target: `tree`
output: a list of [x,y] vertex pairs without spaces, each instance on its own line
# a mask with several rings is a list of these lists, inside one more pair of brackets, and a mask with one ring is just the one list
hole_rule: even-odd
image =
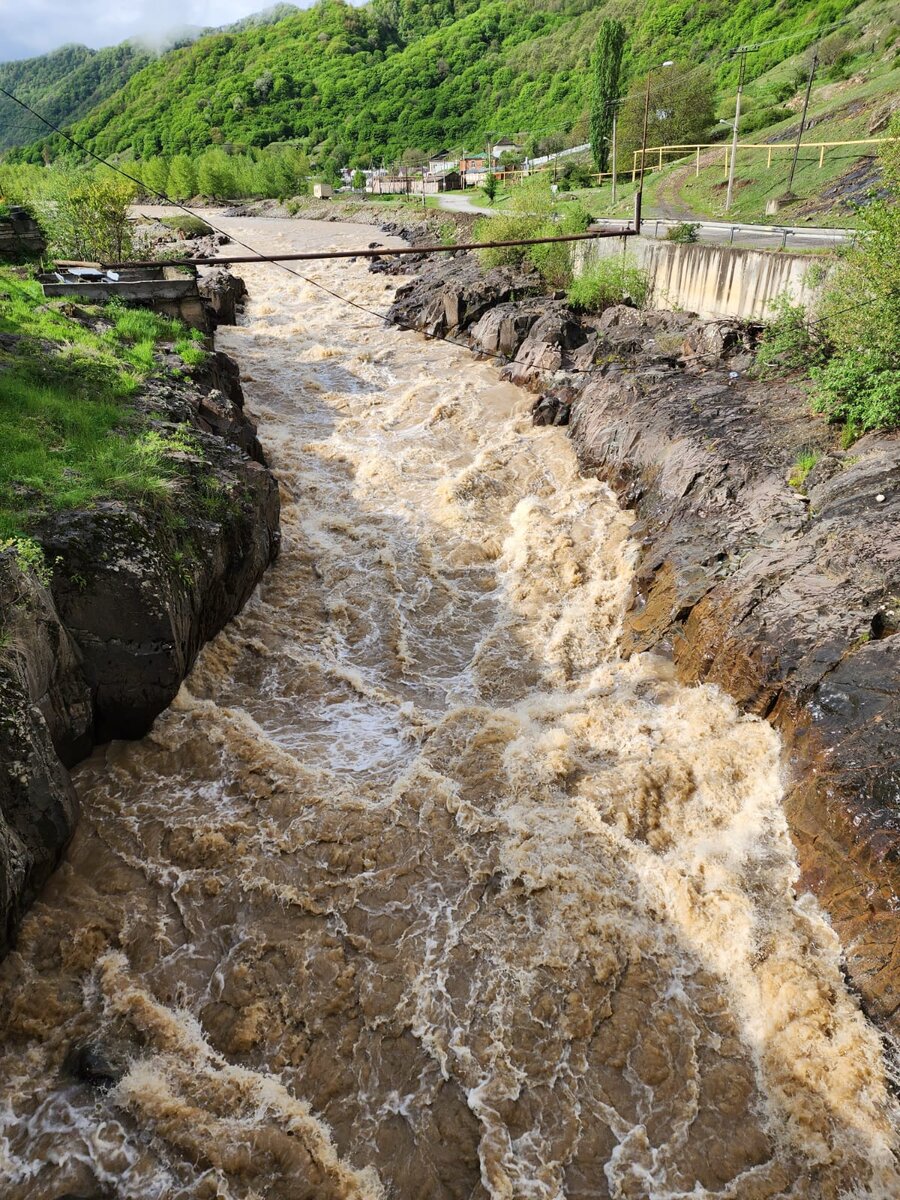
[[[668,68],[654,70],[650,80],[650,99],[647,138],[648,146],[704,142],[709,129],[715,123],[714,90],[713,76],[705,66],[695,67],[676,64]],[[641,147],[647,76],[645,75],[623,105],[619,123],[619,145],[624,160],[630,162],[630,155]]]
[[180,201],[193,197],[197,190],[197,182],[193,164],[190,158],[184,154],[179,154],[173,158],[170,164],[167,184],[169,197]]
[[128,210],[135,197],[136,188],[132,181],[107,173],[101,177],[89,177],[80,183],[67,176],[61,176],[51,203],[46,205],[43,214],[43,222],[50,235],[51,249],[55,256],[90,261],[113,262],[131,258],[134,254],[133,235]]
[[488,200],[493,202],[497,193],[498,185],[497,179],[493,172],[489,172],[486,177],[484,182],[482,188]]
[[222,149],[214,148],[202,155],[197,162],[197,186],[200,193],[213,198],[230,196],[233,192],[234,182],[233,169],[229,156]]
[[615,109],[614,103],[619,93],[622,58],[627,35],[623,23],[614,19],[605,19],[600,27],[592,60],[592,81],[590,123],[590,138],[591,148],[598,173],[606,170],[610,149],[610,140]]
[[[870,428],[900,428],[900,292],[896,267],[900,256],[900,142],[892,141],[881,146],[881,160],[886,197],[872,200],[860,212],[861,235],[839,258],[833,275],[827,285],[817,330],[823,330],[832,357],[812,375],[817,385],[813,405],[832,419],[844,421],[850,437]],[[889,134],[900,136],[900,119],[895,119]]]
[[166,194],[168,182],[168,165],[163,157],[154,156],[143,163],[141,170],[141,178],[144,184],[151,193]]
[[362,191],[365,189],[366,179],[363,171],[357,168],[353,173],[351,181],[351,185],[354,190]]
[[409,148],[404,150],[401,156],[401,165],[408,169],[418,169],[422,168],[426,165],[428,160],[427,156],[422,150],[415,148]]

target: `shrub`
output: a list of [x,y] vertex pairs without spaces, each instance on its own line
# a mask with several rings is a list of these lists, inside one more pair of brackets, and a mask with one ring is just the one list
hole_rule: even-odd
[[756,355],[755,364],[757,372],[762,378],[770,378],[792,370],[807,369],[821,361],[824,355],[824,346],[808,320],[806,310],[803,305],[792,303],[788,295],[782,295],[771,303],[775,315],[765,327]]
[[900,366],[878,351],[859,350],[855,355],[838,355],[811,373],[816,387],[812,400],[815,410],[824,414],[832,421],[842,421],[857,435],[873,428],[900,428]]
[[[554,288],[566,288],[571,284],[573,276],[572,259],[572,243],[561,242],[538,245],[527,248],[529,261],[537,268],[545,282]],[[555,236],[585,232],[590,222],[590,216],[580,203],[569,203],[557,222],[545,222],[533,236]]]
[[[546,175],[536,175],[524,180],[512,190],[506,210],[500,215],[479,220],[474,229],[475,241],[507,241],[555,236],[586,231],[591,216],[580,203],[567,203],[559,213]],[[502,247],[478,252],[485,266],[533,264],[550,287],[567,287],[572,278],[571,243],[548,243],[543,245]]]
[[699,223],[681,222],[672,226],[668,231],[666,236],[666,240],[678,243],[695,243],[698,239],[698,231],[700,227]]
[[482,186],[482,190],[489,201],[493,202],[497,193],[498,187],[498,182],[496,177],[493,172],[489,172],[486,177]]
[[[830,280],[821,309],[821,323],[834,356],[812,374],[817,388],[813,397],[814,408],[856,430],[900,427],[900,289],[897,285],[897,268],[900,252],[900,142],[889,142],[880,150],[884,176],[889,194],[885,200],[872,202],[861,210],[861,232],[855,244],[844,252]],[[893,137],[900,133],[900,120],[895,119],[890,130]]]
[[616,304],[631,301],[636,307],[643,307],[647,302],[649,291],[649,274],[629,258],[616,256],[593,263],[578,277],[573,281],[568,291],[568,302],[576,309],[593,312],[599,312]]
[[789,108],[774,105],[747,113],[741,120],[740,131],[743,136],[788,119],[795,115]]
[[42,211],[43,221],[49,233],[51,252],[58,257],[92,261],[119,261],[134,257],[138,249],[135,245],[132,228],[128,218],[128,208],[136,194],[136,185],[118,176],[107,175],[102,177],[86,177],[80,182],[61,176],[51,202],[45,204]]

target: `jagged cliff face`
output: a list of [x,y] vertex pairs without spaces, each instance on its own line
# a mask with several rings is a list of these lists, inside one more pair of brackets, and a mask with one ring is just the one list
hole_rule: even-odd
[[[1,1074],[14,1081],[4,1126],[13,1200],[54,1200],[63,1190],[94,1196],[110,1181],[124,1200],[203,1197],[587,1200],[702,1195],[719,1200],[834,1200],[853,1193],[890,1200],[897,1194],[895,1113],[877,1035],[841,979],[840,944],[813,898],[796,895],[797,865],[783,810],[779,735],[715,688],[682,685],[670,654],[620,650],[633,631],[634,591],[650,542],[595,472],[585,473],[564,428],[534,428],[530,396],[464,350],[402,332],[261,265],[251,276],[248,323],[224,336],[240,360],[284,496],[284,551],[243,614],[205,648],[175,701],[144,740],[101,749],[76,774],[85,812],[66,864],[24,923],[19,947],[0,969]],[[579,353],[591,337],[557,304],[528,326],[534,359]],[[277,256],[300,237],[357,246],[358,230],[240,222],[241,237]],[[319,275],[327,286],[377,311],[392,294],[390,282],[343,262]],[[539,342],[551,328],[572,347]],[[47,1155],[65,1137],[67,1154]]]
[[21,571],[12,552],[0,556],[0,604],[4,634],[0,657],[0,954],[8,948],[23,913],[55,866],[76,825],[77,803],[66,769],[86,756],[97,741],[141,735],[172,699],[201,646],[241,608],[277,550],[279,504],[276,484],[263,464],[253,424],[244,416],[237,370],[224,355],[217,355],[189,381],[151,382],[142,401],[162,431],[191,426],[196,453],[187,453],[177,493],[163,510],[112,501],[49,519],[39,533],[48,566],[47,583]]

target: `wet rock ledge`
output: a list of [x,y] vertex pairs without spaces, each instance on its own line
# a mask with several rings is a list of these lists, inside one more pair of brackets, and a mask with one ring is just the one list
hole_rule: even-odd
[[[502,268],[484,273],[470,256],[425,265],[417,279],[400,287],[390,321],[467,343],[472,349],[516,359],[504,367],[506,377],[537,392],[533,417],[538,424],[567,424],[583,470],[604,480],[638,516],[633,535],[641,547],[622,639],[624,654],[650,649],[670,655],[683,682],[718,684],[747,711],[768,719],[784,737],[787,761],[785,809],[801,867],[798,888],[814,892],[831,918],[845,948],[848,973],[871,1015],[900,1030],[900,493],[900,435],[871,433],[842,451],[833,430],[809,412],[802,380],[765,382],[747,376],[756,329],[729,321],[705,322],[685,313],[645,312],[619,306],[592,320],[579,317],[560,300],[541,297],[536,279]],[[807,451],[821,456],[805,479],[797,479],[796,460]]]
[[253,424],[245,414],[237,365],[218,352],[186,377],[152,380],[139,402],[162,435],[191,430],[172,502],[157,507],[112,501],[50,518],[37,533],[48,567],[46,583],[20,568],[13,552],[0,553],[0,956],[9,948],[22,914],[58,862],[77,821],[77,799],[67,771],[103,740],[140,737],[175,695],[203,643],[215,635],[242,607],[279,548],[279,500],[276,482],[266,467]]

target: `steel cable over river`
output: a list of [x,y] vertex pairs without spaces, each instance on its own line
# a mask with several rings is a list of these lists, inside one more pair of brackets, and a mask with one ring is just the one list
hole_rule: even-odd
[[[811,897],[794,895],[797,872],[782,810],[778,737],[713,689],[681,687],[661,657],[619,658],[616,645],[635,554],[628,517],[599,482],[580,477],[564,430],[531,428],[528,397],[461,349],[391,328],[264,264],[244,269],[251,297],[243,324],[217,338],[240,362],[248,400],[282,489],[284,552],[240,617],[206,647],[176,701],[143,741],[105,746],[75,773],[84,815],[67,859],[23,924],[18,947],[0,967],[0,1194],[6,1200],[55,1200],[65,1193],[136,1200],[483,1199],[889,1200],[900,1195],[895,1108],[880,1040],[842,983],[839,943]],[[337,224],[233,219],[231,227],[266,253],[355,244],[369,231]],[[318,269],[331,287],[368,306],[385,307],[394,283],[343,260]],[[122,1066],[105,1091],[74,1080],[63,1063],[82,1044]]]

